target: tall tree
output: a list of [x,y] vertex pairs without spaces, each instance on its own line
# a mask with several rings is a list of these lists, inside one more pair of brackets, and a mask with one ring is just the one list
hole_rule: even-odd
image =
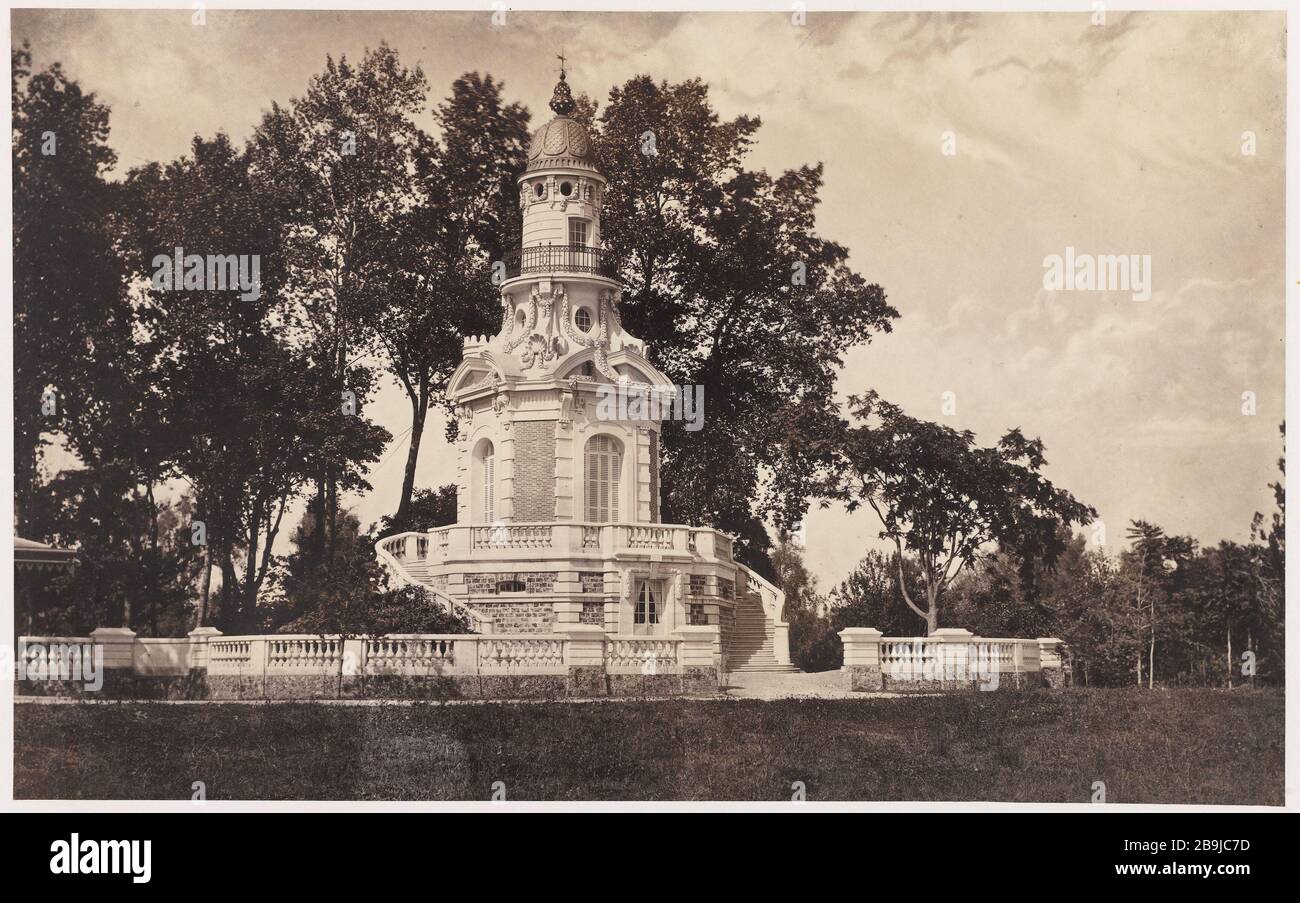
[[[1195,553],[1195,541],[1188,537],[1167,536],[1159,526],[1142,520],[1134,520],[1126,533],[1132,547],[1121,556],[1125,573],[1129,576],[1135,608],[1146,618],[1147,647],[1146,652],[1146,677],[1149,689],[1154,687],[1155,658],[1159,636],[1181,633],[1182,610],[1176,602],[1176,594],[1186,583],[1186,565]],[[1142,659],[1139,655],[1136,666],[1137,684],[1141,686],[1143,671]]]
[[[1285,478],[1285,454],[1278,458],[1277,465],[1282,477],[1269,485],[1273,491],[1276,509],[1267,520],[1262,512],[1256,512],[1252,522],[1253,551],[1256,564],[1252,571],[1256,582],[1260,616],[1271,628],[1267,639],[1271,655],[1279,675],[1285,668],[1285,644],[1283,640],[1286,608],[1285,601],[1285,516],[1286,499]],[[1285,446],[1285,422],[1278,428]]]
[[450,97],[434,112],[442,141],[423,135],[413,155],[417,199],[413,207],[394,218],[385,256],[370,260],[363,273],[378,350],[411,404],[411,431],[402,485],[394,522],[408,523],[421,442],[430,405],[445,399],[445,384],[461,360],[464,336],[486,333],[499,318],[499,294],[492,280],[492,262],[501,258],[504,240],[517,229],[518,212],[512,178],[524,165],[528,136],[528,113],[517,104],[502,103],[500,82],[471,72],[454,81]]
[[[842,422],[834,439],[810,442],[828,464],[821,472],[823,498],[841,500],[850,512],[865,505],[875,513],[882,526],[881,537],[893,543],[898,557],[900,590],[907,605],[926,622],[928,634],[938,628],[941,594],[964,568],[973,565],[984,547],[995,543],[1014,551],[1022,562],[1040,558],[1050,567],[1065,547],[1061,527],[1090,522],[1096,512],[1053,485],[1040,472],[1046,463],[1042,441],[1026,439],[1017,429],[1009,430],[994,447],[978,447],[972,434],[911,417],[872,391],[850,398],[850,410],[860,424],[852,427]],[[917,604],[907,586],[901,565],[908,553],[915,557],[921,572],[925,608]]]
[[761,121],[744,115],[724,122],[712,108],[707,85],[697,79],[673,84],[639,76],[613,89],[596,123],[596,146],[603,172],[610,180],[601,223],[605,248],[617,259],[626,289],[620,311],[627,328],[648,341],[653,360],[676,384],[704,386],[706,429],[692,432],[667,423],[662,440],[663,519],[708,524],[742,535],[738,553],[753,566],[765,557],[766,534],[759,521],[773,516],[789,527],[805,509],[809,488],[792,424],[806,411],[834,412],[834,384],[844,351],[888,329],[897,312],[886,302],[884,291],[851,270],[846,248],[817,234],[815,217],[824,175],[820,165],[799,167],[775,176],[743,167]]
[[[331,428],[342,430],[349,415],[337,401],[361,393],[349,380],[353,363],[372,345],[370,302],[363,277],[369,266],[393,254],[389,245],[397,219],[414,205],[413,160],[422,135],[414,120],[424,110],[428,85],[421,69],[402,66],[395,51],[383,44],[365,53],[360,65],[327,57],[325,70],[311,79],[305,94],[284,108],[275,103],[259,125],[251,141],[253,180],[274,208],[279,225],[279,248],[287,297],[298,309],[294,322],[311,334],[311,352],[331,398]],[[313,461],[316,482],[324,503],[316,508],[321,546],[315,551],[318,561],[332,556],[339,486],[357,478],[329,443]]]
[[13,206],[14,398],[16,527],[20,533],[31,533],[41,451],[53,432],[65,430],[72,420],[93,420],[102,382],[130,336],[130,309],[126,299],[123,268],[115,252],[109,223],[113,197],[104,177],[117,158],[108,146],[109,110],[55,64],[33,75],[28,45],[11,51]]
[[[139,338],[157,364],[155,378],[167,405],[163,417],[182,438],[175,451],[176,469],[192,486],[206,559],[199,616],[207,619],[212,567],[221,569],[221,601],[216,622],[229,628],[254,624],[258,594],[273,567],[273,547],[287,508],[322,460],[333,461],[349,487],[364,487],[359,466],[376,459],[388,434],[359,416],[344,416],[331,368],[312,353],[317,346],[295,336],[293,293],[278,242],[279,224],[251,172],[249,153],[237,150],[223,134],[211,140],[193,139],[192,155],[162,167],[156,164],[130,172],[127,185],[135,215],[134,262],[143,278],[178,247],[198,261],[206,276],[208,255],[245,259],[249,276],[256,260],[259,284],[251,291],[198,279],[184,285],[152,280],[139,306]],[[359,406],[371,392],[374,376],[354,365],[347,372]]]

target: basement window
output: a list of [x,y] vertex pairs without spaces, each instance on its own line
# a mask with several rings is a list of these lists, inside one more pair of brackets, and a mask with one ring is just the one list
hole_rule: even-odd
[[526,584],[518,578],[516,574],[508,578],[498,581],[497,586],[497,591],[499,594],[512,593],[521,593],[526,591]]

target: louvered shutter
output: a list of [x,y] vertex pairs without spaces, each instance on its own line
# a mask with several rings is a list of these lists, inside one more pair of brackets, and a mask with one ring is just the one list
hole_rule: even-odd
[[621,460],[616,441],[602,435],[588,440],[585,458],[585,477],[586,519],[590,522],[601,522],[618,521],[618,486]]
[[611,466],[609,512],[609,519],[614,522],[619,519],[618,477],[621,471],[620,464],[620,456],[617,451],[611,448],[609,457]]
[[486,451],[483,463],[483,509],[485,522],[490,523],[495,522],[494,499],[494,484],[495,480],[494,467],[494,449],[490,444]]

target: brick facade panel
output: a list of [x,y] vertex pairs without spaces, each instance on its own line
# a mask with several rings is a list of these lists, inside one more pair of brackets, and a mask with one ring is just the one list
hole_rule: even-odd
[[554,521],[556,508],[555,483],[556,448],[554,421],[523,421],[514,423],[514,523]]

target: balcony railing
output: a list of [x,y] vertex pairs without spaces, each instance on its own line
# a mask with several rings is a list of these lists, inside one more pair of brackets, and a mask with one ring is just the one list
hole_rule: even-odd
[[523,275],[559,272],[570,273],[587,273],[616,278],[615,267],[612,258],[601,248],[582,245],[542,245],[524,248],[506,255],[506,278],[513,278]]
[[[529,559],[559,555],[640,557],[653,554],[734,562],[731,536],[706,527],[650,523],[591,523],[576,521],[544,523],[481,525],[451,525],[424,532],[414,531],[387,537],[376,544],[382,561],[424,584],[431,570],[453,561],[506,558]],[[774,587],[762,586],[759,593],[779,594]],[[760,578],[750,574],[751,584]]]

